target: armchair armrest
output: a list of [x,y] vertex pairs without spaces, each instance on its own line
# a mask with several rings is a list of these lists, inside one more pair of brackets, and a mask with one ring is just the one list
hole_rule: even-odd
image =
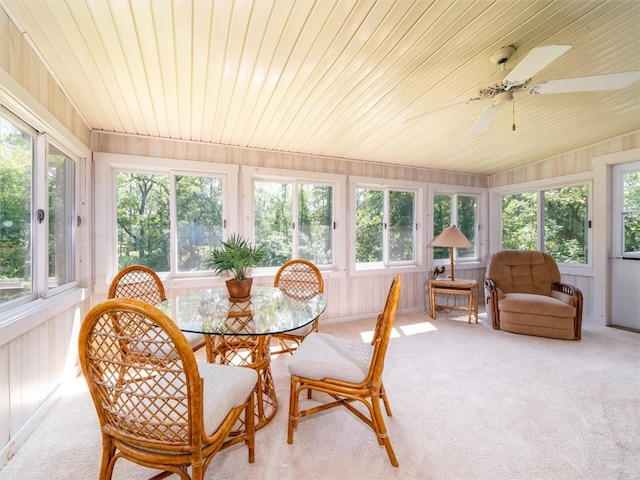
[[[574,330],[576,339],[581,339],[581,330],[583,307],[583,296],[581,290],[572,285],[561,283],[552,283],[552,296],[576,307],[576,316],[574,320]],[[555,294],[555,296],[553,292],[559,292]]]
[[499,329],[499,320],[498,301],[500,296],[499,294],[499,290],[496,284],[492,279],[486,278],[484,282],[485,300],[485,306],[488,317],[491,322],[494,329]]

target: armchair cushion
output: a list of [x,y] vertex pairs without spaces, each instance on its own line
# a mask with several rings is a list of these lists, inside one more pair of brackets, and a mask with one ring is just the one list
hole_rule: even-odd
[[548,316],[555,317],[564,317],[572,319],[576,313],[576,308],[560,300],[550,296],[522,293],[511,293],[505,295],[503,299],[499,301],[499,310],[502,312],[507,312]]

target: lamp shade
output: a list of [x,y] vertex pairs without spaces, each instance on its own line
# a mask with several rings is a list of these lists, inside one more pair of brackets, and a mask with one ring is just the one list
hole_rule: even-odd
[[449,226],[429,245],[432,247],[443,247],[466,248],[471,248],[474,246],[461,231],[455,226]]

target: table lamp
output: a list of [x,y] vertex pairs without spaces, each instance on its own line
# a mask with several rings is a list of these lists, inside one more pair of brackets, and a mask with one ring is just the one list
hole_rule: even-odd
[[471,248],[474,246],[456,226],[449,226],[429,245],[432,247],[448,247],[449,249],[451,273],[451,280],[454,281],[454,261],[453,248]]

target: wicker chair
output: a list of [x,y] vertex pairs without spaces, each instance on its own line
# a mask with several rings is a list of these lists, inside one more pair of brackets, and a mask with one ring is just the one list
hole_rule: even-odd
[[[291,377],[288,434],[287,440],[290,445],[293,441],[293,431],[297,427],[299,419],[337,406],[343,406],[374,430],[380,445],[384,445],[392,465],[398,467],[398,462],[387,434],[380,404],[383,400],[387,416],[391,416],[391,411],[382,380],[383,366],[391,332],[396,315],[402,280],[397,274],[391,285],[384,309],[378,316],[373,339],[371,345],[321,333],[314,333],[308,336],[291,358],[289,365]],[[328,403],[316,403],[305,410],[299,410],[299,397],[303,390],[323,392],[334,398]],[[365,405],[368,412],[368,416],[349,402],[358,401]],[[315,402],[315,398],[304,402]]]
[[[159,302],[166,300],[166,295],[164,286],[161,280],[154,270],[148,267],[141,265],[131,265],[120,270],[111,282],[108,294],[108,299],[119,298],[132,298],[144,301],[149,304],[154,305]],[[203,334],[186,332],[184,334],[194,351],[201,347],[205,344],[205,338]]]
[[[173,473],[184,479],[201,480],[216,452],[243,441],[248,448],[249,463],[254,461],[253,391],[257,381],[257,372],[248,368],[202,363],[197,363],[192,349],[174,322],[155,307],[136,299],[112,299],[98,305],[87,314],[79,334],[79,358],[99,419],[103,443],[100,479],[111,479],[116,460],[123,458],[149,468],[164,470],[156,478],[163,478]],[[237,421],[243,429],[238,435],[228,436]]]
[[[279,287],[287,296],[300,300],[306,300],[324,291],[324,284],[322,275],[318,268],[312,262],[302,259],[293,259],[282,265],[276,274],[274,281],[274,286]],[[288,332],[272,336],[278,341],[279,349],[271,353],[293,353],[308,334],[318,331],[319,323],[319,319],[317,319],[308,326]]]

